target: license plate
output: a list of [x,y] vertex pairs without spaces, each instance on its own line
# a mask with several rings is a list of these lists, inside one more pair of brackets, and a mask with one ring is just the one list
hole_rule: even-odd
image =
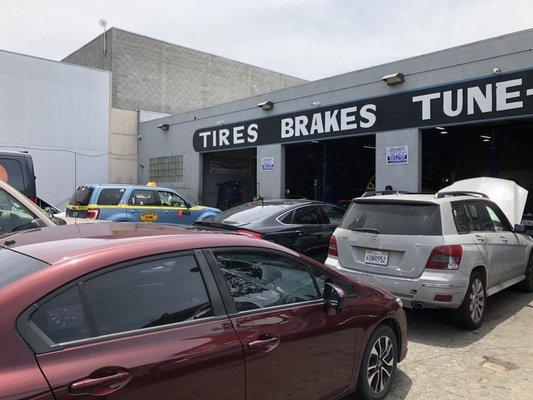
[[364,260],[365,263],[370,264],[386,266],[388,263],[388,252],[379,251],[373,250],[366,250]]

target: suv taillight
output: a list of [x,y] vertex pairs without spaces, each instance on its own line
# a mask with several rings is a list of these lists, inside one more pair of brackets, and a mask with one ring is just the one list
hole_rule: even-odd
[[427,261],[425,268],[429,269],[433,269],[448,270],[458,269],[462,258],[463,250],[461,245],[445,245],[441,246],[438,246],[433,249]]
[[89,219],[98,219],[99,213],[99,209],[88,209],[86,212],[86,218]]
[[330,242],[328,250],[328,256],[331,257],[338,257],[337,240],[335,236],[333,234],[330,239]]

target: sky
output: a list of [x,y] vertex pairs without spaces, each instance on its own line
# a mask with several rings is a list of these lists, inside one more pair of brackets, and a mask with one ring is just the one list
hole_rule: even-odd
[[106,18],[109,27],[115,27],[306,79],[313,80],[380,64],[533,27],[533,0],[321,0],[84,0],[0,0],[0,49],[51,59],[60,60],[101,33],[100,18]]

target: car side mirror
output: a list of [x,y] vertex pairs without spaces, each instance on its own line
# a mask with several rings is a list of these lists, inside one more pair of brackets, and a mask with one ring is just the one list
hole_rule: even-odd
[[335,313],[340,314],[344,308],[346,304],[346,293],[343,289],[336,285],[330,282],[326,282],[324,286],[324,292],[323,296],[324,300],[324,306],[326,313],[331,314]]
[[516,224],[514,227],[514,232],[517,233],[525,233],[526,231],[527,230],[525,225],[520,224]]

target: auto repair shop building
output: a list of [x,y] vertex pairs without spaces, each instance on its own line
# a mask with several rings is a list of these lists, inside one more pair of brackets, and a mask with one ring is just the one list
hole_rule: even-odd
[[[348,73],[253,97],[143,123],[140,127],[139,176],[142,181],[155,180],[160,184],[174,187],[191,200],[215,206],[233,190],[234,201],[247,201],[256,195],[266,198],[304,197],[342,203],[371,189],[383,190],[388,184],[397,190],[416,191],[435,191],[459,179],[481,176],[494,176],[512,179],[533,192],[533,164],[531,155],[533,144],[533,29],[506,35]],[[531,199],[525,211],[533,211]]]

